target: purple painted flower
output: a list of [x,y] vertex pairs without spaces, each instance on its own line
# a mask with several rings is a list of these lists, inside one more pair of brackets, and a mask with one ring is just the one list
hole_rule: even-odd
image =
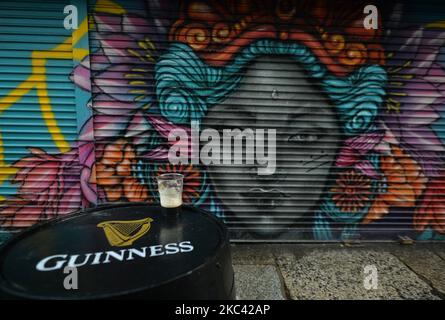
[[[91,32],[91,38],[97,40],[98,48],[87,57],[75,69],[72,76],[73,81],[83,89],[93,91],[92,107],[94,111],[94,137],[96,141],[109,140],[119,136],[124,136],[134,140],[135,144],[139,146],[137,151],[144,152],[158,148],[147,143],[148,136],[154,133],[149,131],[152,127],[141,111],[150,109],[154,102],[154,66],[159,53],[159,49],[165,44],[166,31],[159,17],[154,21],[154,17],[97,13],[93,15],[95,27]],[[151,5],[160,5],[156,1]],[[90,85],[89,78],[93,79]]]
[[70,76],[71,81],[81,88],[86,91],[91,91],[91,84],[90,63],[90,57],[88,56],[82,60],[74,69]]
[[393,34],[395,38],[406,39],[401,46],[390,45],[387,50],[397,52],[389,62],[387,71],[389,78],[388,97],[384,119],[385,124],[400,143],[422,167],[427,177],[435,177],[444,166],[442,154],[445,150],[442,142],[430,126],[440,117],[439,110],[445,105],[445,69],[437,62],[441,48],[445,43],[445,31],[420,28],[412,31],[400,31],[400,34]]
[[93,77],[92,90],[94,97],[93,107],[98,113],[119,116],[131,113],[138,108],[152,104],[154,95],[153,85],[154,81],[153,76],[157,50],[152,38],[153,28],[146,17],[142,17],[100,14],[95,14],[96,30],[92,31],[93,37],[97,39],[100,45],[99,49],[91,54],[91,68]]
[[[93,15],[95,27],[91,32],[91,38],[97,40],[98,48],[82,61],[74,70],[71,76],[72,81],[84,90],[91,90],[93,95],[93,102],[92,107],[96,114],[112,116],[116,116],[115,122],[122,121],[121,116],[129,116],[140,108],[148,108],[154,103],[154,66],[162,45],[166,36],[161,21],[153,22],[151,17],[128,15],[120,15],[97,13]],[[161,32],[157,32],[158,28]]]

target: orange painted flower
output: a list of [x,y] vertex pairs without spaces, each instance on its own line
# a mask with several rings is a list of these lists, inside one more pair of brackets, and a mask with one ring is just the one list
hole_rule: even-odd
[[386,192],[382,193],[378,195],[363,222],[364,224],[380,218],[389,212],[389,207],[411,207],[415,206],[417,198],[421,195],[425,187],[427,180],[418,164],[406,153],[399,146],[391,145],[391,155],[385,155],[381,156],[381,168],[383,173],[386,178],[387,184]]
[[162,165],[158,168],[157,175],[160,175],[166,173],[178,173],[184,175],[183,198],[184,203],[191,203],[193,199],[199,198],[199,193],[201,185],[201,172],[197,169],[191,165],[178,165],[166,164]]
[[369,179],[363,175],[354,170],[350,170],[344,173],[341,173],[339,177],[336,181],[336,185],[330,190],[334,194],[332,198],[339,209],[342,212],[356,213],[365,207],[370,198],[370,189],[371,185]]
[[97,170],[96,177],[97,185],[104,189],[106,200],[112,202],[119,201],[140,202],[154,202],[148,195],[148,187],[139,183],[137,179],[132,176],[132,167],[136,162],[136,155],[133,146],[123,139],[118,140],[105,146],[102,157],[96,166]]
[[431,226],[436,232],[445,233],[445,171],[442,170],[439,177],[432,179],[428,183],[426,190],[422,198],[422,202],[417,206],[414,217],[414,226],[417,231],[423,231],[426,227]]

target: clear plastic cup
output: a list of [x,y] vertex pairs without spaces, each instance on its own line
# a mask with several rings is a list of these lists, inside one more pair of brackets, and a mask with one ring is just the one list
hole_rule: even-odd
[[168,208],[177,208],[182,206],[183,177],[183,174],[173,173],[166,173],[158,176],[157,178],[161,207]]

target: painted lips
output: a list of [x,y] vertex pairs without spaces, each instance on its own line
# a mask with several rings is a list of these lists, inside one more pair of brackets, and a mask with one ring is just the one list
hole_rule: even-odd
[[273,209],[280,205],[284,198],[288,198],[291,196],[276,188],[267,189],[259,187],[255,187],[247,190],[246,192],[240,192],[241,196],[251,201],[254,206],[265,209]]

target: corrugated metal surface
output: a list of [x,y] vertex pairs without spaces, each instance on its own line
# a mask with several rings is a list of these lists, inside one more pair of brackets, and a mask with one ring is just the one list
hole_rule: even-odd
[[[134,0],[129,1],[91,0],[77,2],[89,8],[89,55],[83,54],[74,65],[64,67],[67,61],[51,60],[49,82],[55,86],[50,94],[54,108],[59,100],[66,118],[67,135],[72,124],[67,105],[76,104],[78,144],[82,145],[79,182],[84,205],[100,202],[158,201],[155,177],[163,172],[182,172],[185,176],[184,200],[223,218],[231,230],[233,239],[254,241],[343,240],[353,239],[394,240],[403,235],[422,240],[443,240],[445,236],[444,145],[445,140],[443,115],[445,72],[445,11],[440,1],[377,1],[379,30],[366,30],[363,26],[365,1],[244,0],[178,1]],[[250,164],[171,163],[167,156],[174,143],[167,138],[176,128],[191,136],[191,124],[200,122],[201,133],[218,133],[219,157],[235,156],[235,151],[224,150],[224,130],[239,129],[260,138],[262,129],[276,132],[276,149],[264,160],[255,153]],[[52,32],[65,34],[63,30],[48,30],[48,37],[13,37],[31,25],[42,35],[52,20],[32,19],[27,12],[26,28],[9,21],[4,29],[6,50],[0,64],[9,66],[22,60],[6,56],[8,52],[28,54],[36,46],[51,42]],[[181,141],[186,156],[195,151],[209,150],[206,138],[195,150],[196,139]],[[72,67],[77,91],[73,101],[73,88],[68,80]],[[55,11],[57,6],[49,2],[47,6],[36,4],[36,9]],[[6,92],[17,87],[14,82],[0,87]],[[58,150],[46,145],[49,155],[57,154]],[[11,121],[10,128],[26,135]],[[268,166],[268,175],[257,174]],[[23,79],[15,73],[11,79]],[[23,157],[22,153],[8,161]],[[9,188],[11,197],[17,193]]]
[[0,168],[1,186],[0,195],[4,201],[1,207],[0,219],[5,230],[14,231],[19,227],[30,226],[38,221],[56,217],[60,214],[74,211],[81,207],[80,170],[78,151],[76,147],[78,132],[76,105],[78,99],[75,94],[76,89],[69,76],[73,68],[73,45],[70,30],[63,29],[63,11],[66,1],[1,1],[0,6]]
[[[188,200],[224,218],[235,239],[267,240],[394,239],[401,235],[415,236],[415,229],[424,230],[427,225],[440,233],[445,215],[437,209],[436,226],[431,220],[432,213],[420,208],[426,203],[428,182],[440,181],[443,156],[439,138],[444,133],[441,120],[431,127],[437,116],[429,111],[443,106],[433,91],[426,89],[424,79],[417,77],[431,69],[433,58],[438,67],[443,62],[441,31],[413,31],[405,26],[445,18],[444,10],[439,3],[429,2],[421,6],[409,6],[396,2],[376,3],[380,14],[378,30],[364,30],[363,25],[365,2],[349,1],[186,1],[166,3],[133,1],[121,5],[91,1],[90,10],[96,31],[92,33],[92,51],[98,51],[98,63],[91,64],[96,76],[94,88],[97,119],[95,123],[105,143],[97,149],[97,158],[104,160],[97,172],[99,186],[103,187],[102,201],[133,201],[126,195],[125,186],[131,184],[137,192],[129,194],[137,200],[151,201],[156,194],[152,184],[152,176],[165,171],[183,171],[189,176]],[[165,126],[189,126],[192,120],[201,120],[201,129],[216,129],[222,138],[224,129],[276,130],[276,164],[270,175],[258,175],[258,160],[252,165],[174,166],[158,162],[163,158],[153,156],[161,147],[170,148],[161,132]],[[428,78],[434,85],[443,84],[443,78],[438,70]],[[437,193],[434,200],[441,204],[442,192]],[[108,58],[106,68],[101,59]]]

